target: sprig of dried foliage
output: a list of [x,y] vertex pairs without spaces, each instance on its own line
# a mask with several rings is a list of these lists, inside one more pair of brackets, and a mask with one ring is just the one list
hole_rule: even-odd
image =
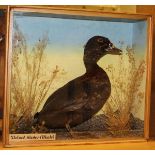
[[45,50],[48,44],[48,38],[47,34],[44,34],[36,43],[33,47],[31,51],[28,46],[27,41],[24,35],[17,24],[15,22],[14,27],[13,37],[12,44],[12,61],[11,84],[11,88],[10,121],[10,126],[11,132],[15,132],[20,128],[22,127],[19,126],[24,126],[21,128],[29,128],[29,131],[31,127],[30,126],[33,115],[37,112],[42,103],[45,99],[48,92],[51,87],[52,83],[57,76],[60,71],[59,67],[57,66],[49,72],[46,69],[46,67]]
[[[117,74],[116,71],[116,67],[112,65],[110,65],[106,68],[107,72],[111,75],[110,78],[112,85],[112,89],[113,91],[109,99],[106,104],[105,114],[107,117],[106,125],[107,125],[109,131],[113,132],[117,132],[126,130],[130,130],[131,128],[130,119],[131,121],[131,115],[133,111],[135,112],[138,110],[142,103],[144,99],[144,89],[140,90],[143,79],[145,71],[145,62],[144,60],[140,60],[138,64],[136,63],[135,52],[133,48],[127,47],[126,50],[126,54],[124,51],[124,54],[120,56],[119,62],[119,66],[117,69]],[[128,61],[128,66],[127,64]]]

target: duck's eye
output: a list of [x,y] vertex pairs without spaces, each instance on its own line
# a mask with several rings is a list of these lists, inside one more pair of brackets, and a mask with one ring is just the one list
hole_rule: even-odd
[[97,41],[102,43],[103,41],[103,39],[102,38],[98,38]]
[[109,43],[109,48],[112,49],[114,48],[114,45],[111,43]]

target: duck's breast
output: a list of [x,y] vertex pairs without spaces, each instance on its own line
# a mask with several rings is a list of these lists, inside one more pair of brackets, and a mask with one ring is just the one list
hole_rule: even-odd
[[103,106],[105,104],[111,93],[111,86],[110,81],[108,77],[108,76],[105,71],[101,70],[103,71],[100,71],[96,73],[89,79],[91,80],[87,80],[88,86],[89,84],[89,89],[90,89],[89,91],[90,93],[88,97],[88,101],[84,108],[85,108],[85,112],[86,110],[88,114],[88,110],[91,114],[89,115],[92,115],[98,112]]

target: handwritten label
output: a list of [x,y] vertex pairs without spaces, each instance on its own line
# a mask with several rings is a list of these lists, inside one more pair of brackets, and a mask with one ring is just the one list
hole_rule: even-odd
[[38,140],[56,140],[56,133],[52,133],[48,134],[10,134],[9,137],[11,141],[23,141],[27,140],[31,141]]

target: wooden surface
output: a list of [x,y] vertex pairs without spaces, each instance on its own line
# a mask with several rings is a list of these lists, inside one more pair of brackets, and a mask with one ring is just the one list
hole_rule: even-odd
[[[4,83],[4,77],[5,79],[4,74],[4,67],[5,69],[4,65],[5,51],[5,38],[6,37],[2,37],[4,38],[1,42],[0,40],[0,118],[2,118],[2,114],[3,104],[2,105],[3,101],[3,97],[4,91],[3,93]],[[6,26],[6,10],[2,9],[0,11],[0,37],[4,35],[5,35],[6,29],[5,24]]]
[[5,40],[6,30],[6,11],[5,6],[4,8],[0,8],[1,9],[0,12],[0,35],[3,36],[3,40],[1,40],[0,45],[0,135],[2,131],[2,116],[3,110],[4,90],[4,86],[5,74],[4,76],[5,72],[4,74],[5,69],[4,71],[5,68],[4,63],[5,65],[5,52],[6,44]]
[[0,130],[2,127],[2,119],[0,119]]
[[0,150],[155,150],[155,141],[151,141],[147,142],[139,142],[135,143],[137,142],[129,143],[117,143],[105,144],[89,145],[77,145],[61,146],[45,146],[29,147],[22,147],[6,148],[2,147],[2,142],[0,142]]
[[[152,64],[152,81],[151,96],[151,100],[150,115],[151,113],[150,118],[150,135],[151,137],[155,137],[155,62],[153,59]],[[153,15],[154,19],[153,27],[155,28],[155,6],[137,6],[136,11],[139,13],[148,13]],[[155,55],[155,30],[154,28],[153,37],[153,49],[152,56],[154,59]]]

